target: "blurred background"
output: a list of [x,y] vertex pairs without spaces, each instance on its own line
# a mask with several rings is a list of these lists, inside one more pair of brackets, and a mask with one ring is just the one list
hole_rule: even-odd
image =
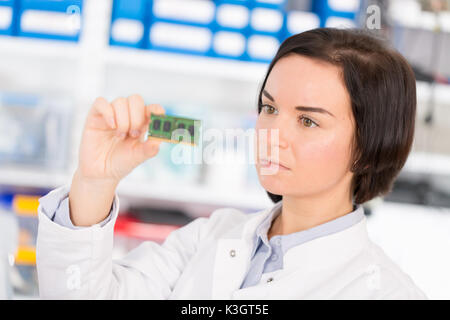
[[[371,237],[416,283],[431,299],[450,299],[450,130],[450,1],[386,0],[372,1],[354,0],[60,0],[0,0],[0,298],[19,299],[37,299],[38,293],[35,260],[38,199],[54,188],[70,183],[77,164],[77,154],[85,116],[97,96],[109,99],[138,93],[149,103],[160,103],[167,113],[202,120],[203,128],[253,128],[257,116],[256,97],[268,64],[282,41],[290,35],[318,27],[364,28],[387,38],[410,62],[416,72],[418,97],[417,127],[413,150],[391,193],[364,205]],[[270,207],[272,203],[260,185],[253,164],[234,165],[202,164],[176,165],[169,159],[173,144],[162,143],[159,155],[136,168],[118,187],[121,210],[115,229],[114,256],[118,257],[145,240],[162,242],[171,231],[200,216],[208,216],[215,208],[232,207],[251,212]],[[237,153],[233,147],[228,153]]]

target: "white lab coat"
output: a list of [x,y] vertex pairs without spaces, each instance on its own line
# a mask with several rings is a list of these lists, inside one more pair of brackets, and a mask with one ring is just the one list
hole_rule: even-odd
[[0,300],[13,298],[13,290],[10,277],[11,270],[9,258],[14,255],[17,250],[17,246],[19,229],[17,218],[13,212],[0,209]]
[[130,252],[121,260],[112,261],[113,231],[119,208],[119,201],[116,194],[112,219],[103,227],[96,225],[82,230],[72,230],[54,223],[39,209],[39,230],[37,242],[37,266],[40,296],[46,299],[252,299],[426,299],[424,293],[413,283],[412,279],[398,268],[385,254],[382,250],[369,239],[366,227],[366,218],[346,230],[312,240],[292,248],[283,256],[283,269],[264,274],[259,284],[248,288],[239,289],[249,267],[252,239],[256,228],[271,209],[248,214],[236,209],[226,208],[215,210],[209,218],[201,217],[172,232],[162,245],[152,242],[145,242]]

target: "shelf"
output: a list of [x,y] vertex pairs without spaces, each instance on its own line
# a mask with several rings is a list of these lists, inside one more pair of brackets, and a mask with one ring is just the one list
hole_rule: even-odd
[[[191,76],[195,76],[225,79],[242,82],[258,82],[262,80],[268,67],[267,63],[249,62],[230,59],[188,55],[166,52],[108,45],[109,39],[109,33],[110,15],[106,13],[111,10],[111,1],[105,0],[87,2],[82,11],[85,18],[83,26],[83,33],[79,43],[68,41],[59,41],[31,38],[4,36],[0,37],[1,55],[12,55],[43,58],[48,59],[84,59],[83,54],[96,54],[96,67],[100,64],[140,68],[187,74]],[[91,66],[87,66],[89,71]]]
[[38,188],[52,189],[63,185],[71,181],[71,175],[62,173],[50,172],[40,169],[31,168],[7,167],[0,167],[0,185],[21,187]]
[[66,59],[71,60],[79,58],[79,51],[80,51],[78,43],[63,41],[18,37],[4,36],[0,36],[0,45],[1,49],[0,54],[2,56],[8,55],[19,56],[27,56],[32,58],[57,59]]
[[428,83],[421,81],[417,81],[417,98],[418,102],[428,102],[433,89],[434,91],[434,101],[442,104],[446,104],[450,103],[450,84],[435,83],[434,86]]
[[450,16],[450,12],[444,11],[437,13],[422,10],[421,5],[419,1],[391,1],[388,12],[387,13],[392,21],[402,27],[433,31],[439,26],[443,32],[450,32],[450,25],[449,20]]
[[[194,203],[212,206],[228,206],[253,210],[263,209],[273,204],[263,190],[249,190],[244,188],[240,190],[225,190],[213,188],[205,186],[189,185],[172,185],[157,183],[150,183],[133,181],[129,179],[124,179],[119,185],[117,191],[119,197],[132,198],[138,198],[146,200],[154,199],[171,202],[190,203]],[[36,169],[3,168],[0,169],[0,185],[30,188],[36,188],[53,189],[71,182],[72,175],[59,173],[51,173]]]
[[187,203],[194,203],[212,206],[236,207],[244,209],[255,210],[263,209],[273,205],[264,190],[251,190],[244,188],[240,190],[219,190],[213,187],[193,185],[172,185],[157,183],[149,183],[133,181],[124,179],[119,185],[117,191],[119,196],[138,198],[153,199]]
[[[252,209],[263,209],[273,204],[262,189],[256,190],[251,190],[244,188],[230,192],[230,190],[221,189],[219,190],[213,187],[194,185],[173,185],[161,183],[151,183],[139,181],[134,181],[130,179],[124,179],[119,185],[117,189],[119,196],[146,199],[155,199],[174,202],[195,203],[214,206],[228,206]],[[15,167],[4,167],[0,169],[0,185],[41,188],[52,189],[70,183],[71,175],[60,173],[51,173],[36,169],[30,168],[26,169]],[[409,157],[403,170],[406,172],[450,176],[450,156],[417,152],[413,152]]]
[[105,58],[107,64],[139,68],[154,69],[176,73],[182,73],[196,76],[220,78],[237,81],[254,82],[258,82],[262,80],[267,70],[268,64],[227,59],[185,55],[167,52],[163,52],[130,48],[113,47],[109,47],[106,53]]
[[411,153],[404,167],[405,172],[417,173],[437,175],[450,176],[450,155],[433,154],[429,153],[421,152],[415,152]]

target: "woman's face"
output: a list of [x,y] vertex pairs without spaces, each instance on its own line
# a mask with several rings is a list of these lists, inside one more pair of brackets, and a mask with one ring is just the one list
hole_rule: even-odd
[[[256,123],[256,166],[260,182],[267,191],[278,195],[305,196],[323,193],[346,182],[346,186],[350,187],[351,176],[350,167],[351,143],[354,131],[354,119],[352,114],[350,98],[339,73],[341,69],[328,63],[295,54],[291,54],[280,59],[275,65],[270,73],[262,94],[262,108]],[[262,160],[269,158],[283,166],[264,166]]]

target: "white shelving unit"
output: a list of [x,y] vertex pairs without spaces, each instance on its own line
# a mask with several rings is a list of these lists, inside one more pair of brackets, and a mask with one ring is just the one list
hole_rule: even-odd
[[6,167],[0,167],[0,185],[6,185],[22,187],[45,188],[55,188],[59,186],[63,185],[67,183],[71,180],[71,176],[67,173],[55,172],[46,172],[41,169],[26,168],[15,166],[10,166]]
[[79,45],[76,43],[29,38],[16,37],[2,36],[0,39],[1,55],[12,55],[26,58],[31,56],[47,60],[50,59],[62,59],[73,60],[75,61],[79,59]]
[[[171,83],[164,81],[176,75],[181,75],[180,79],[172,81],[184,82],[187,78],[194,84],[198,83],[197,96],[209,96],[205,103],[211,102],[218,91],[202,92],[202,86],[206,83],[228,97],[233,112],[245,108],[256,108],[255,101],[257,90],[267,69],[267,64],[182,55],[135,49],[109,46],[109,29],[111,6],[112,0],[86,0],[83,9],[83,29],[80,43],[73,43],[36,39],[8,37],[0,37],[0,76],[5,76],[0,82],[6,90],[42,93],[49,92],[61,92],[71,96],[75,102],[75,111],[72,146],[71,162],[66,172],[43,172],[39,170],[16,168],[0,168],[0,184],[52,188],[69,182],[76,165],[79,142],[86,114],[95,98],[104,93],[115,94],[116,86],[121,88],[123,84],[107,77],[115,70],[146,73],[149,77],[154,73],[163,77],[161,85],[169,87]],[[162,199],[166,201],[182,201],[215,206],[225,205],[250,209],[256,209],[268,207],[271,202],[262,188],[252,190],[238,191],[229,190],[225,193],[207,186],[193,186],[187,187],[171,185],[156,188],[153,184],[133,181],[126,179],[118,188],[119,195],[125,197],[138,197],[144,200]],[[450,157],[417,154],[412,156],[406,167],[408,170],[429,172],[430,170],[450,175]],[[124,91],[135,87],[139,89],[146,88],[145,84],[129,83]],[[28,72],[37,74],[35,81],[28,80]],[[419,97],[426,88],[418,85]],[[53,79],[47,73],[47,69],[58,76]],[[434,159],[436,165],[429,166],[430,157]],[[171,99],[169,91],[161,94]],[[220,107],[227,106],[226,100]]]
[[[54,188],[70,182],[76,166],[78,148],[86,115],[92,103],[97,96],[116,91],[109,84],[115,80],[107,78],[111,70],[140,70],[145,73],[171,77],[175,73],[194,82],[210,84],[226,91],[229,96],[247,94],[247,99],[242,105],[250,104],[256,95],[256,90],[266,71],[266,64],[191,56],[109,46],[109,29],[111,6],[112,0],[86,0],[83,9],[83,28],[79,43],[28,38],[0,37],[0,53],[1,61],[10,63],[8,67],[0,65],[0,75],[7,75],[8,80],[0,84],[12,83],[4,89],[19,92],[51,93],[56,92],[69,95],[75,102],[75,113],[73,130],[71,162],[66,172],[44,172],[38,169],[24,168],[17,166],[0,168],[0,184],[24,187]],[[206,185],[183,186],[162,183],[135,181],[127,177],[119,185],[117,192],[121,198],[137,198],[150,203],[156,199],[168,202],[189,203],[214,207],[229,206],[249,210],[266,208],[271,202],[263,189],[247,190],[217,190]],[[27,71],[34,74],[39,80],[27,81],[23,78]],[[53,80],[46,77],[45,70],[51,70],[57,75]],[[130,88],[135,84],[129,83]]]
[[424,153],[425,152],[415,152],[410,155],[405,165],[404,170],[410,172],[419,172],[425,174],[439,175],[446,176],[450,177],[450,157],[445,155]]
[[267,69],[267,65],[262,63],[238,61],[206,57],[182,55],[173,53],[117,47],[111,47],[107,49],[105,57],[105,62],[110,65],[124,66],[138,68],[144,68],[150,70],[162,70],[166,72],[174,72],[189,75],[195,77],[205,77],[244,82],[256,83],[263,78]]
[[181,203],[192,203],[205,206],[218,207],[235,207],[245,209],[262,209],[271,205],[271,201],[262,188],[252,190],[244,189],[221,191],[215,190],[205,185],[179,185],[147,183],[132,181],[126,179],[119,184],[117,191],[119,195],[129,198],[154,199],[165,201]]

